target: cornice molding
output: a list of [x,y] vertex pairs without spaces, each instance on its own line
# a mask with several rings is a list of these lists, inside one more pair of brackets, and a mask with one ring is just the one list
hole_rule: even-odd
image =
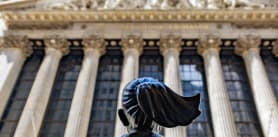
[[111,11],[107,10],[99,11],[39,11],[14,12],[10,11],[0,13],[0,18],[3,18],[6,22],[8,27],[12,28],[15,26],[26,26],[31,25],[40,26],[51,26],[55,24],[67,24],[84,22],[97,23],[124,23],[128,22],[141,23],[169,23],[173,22],[178,23],[192,22],[213,23],[221,23],[248,24],[252,25],[255,24],[261,24],[265,25],[268,24],[273,25],[278,24],[278,10],[270,10],[264,9],[266,10],[164,10],[166,11],[158,10],[115,10]]
[[28,7],[35,5],[35,4],[37,0],[14,0],[12,1],[4,1],[0,2],[0,11],[3,10],[12,10],[21,8]]

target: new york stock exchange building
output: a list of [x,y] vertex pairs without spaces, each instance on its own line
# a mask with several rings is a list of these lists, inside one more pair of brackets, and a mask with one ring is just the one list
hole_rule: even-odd
[[191,96],[201,93],[200,116],[187,127],[165,128],[160,133],[166,137],[278,137],[278,0],[272,0],[0,0],[0,133],[0,137],[120,137],[127,132],[117,116],[117,109],[121,107],[122,91],[128,82],[139,77],[152,77],[166,84],[180,95]]

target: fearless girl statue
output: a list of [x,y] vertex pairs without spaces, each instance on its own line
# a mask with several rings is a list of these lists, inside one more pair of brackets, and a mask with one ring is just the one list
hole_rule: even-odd
[[185,126],[190,124],[195,118],[199,116],[200,112],[199,110],[200,98],[199,94],[195,96],[191,97],[184,97],[177,94],[171,89],[161,82],[155,79],[154,78],[140,78],[132,81],[124,88],[122,100],[122,108],[118,110],[118,114],[124,126],[128,128],[129,133],[121,137],[163,137],[154,131],[160,126],[170,128],[178,126]]

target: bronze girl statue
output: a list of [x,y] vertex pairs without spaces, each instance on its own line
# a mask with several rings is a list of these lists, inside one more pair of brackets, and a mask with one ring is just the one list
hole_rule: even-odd
[[121,137],[163,137],[159,134],[152,132],[160,126],[170,128],[178,126],[185,126],[191,123],[195,118],[199,116],[200,112],[199,110],[200,98],[199,94],[195,96],[191,97],[184,97],[177,94],[171,89],[164,84],[155,79],[146,77],[134,80],[127,84],[123,92],[122,105],[123,109],[119,109],[118,114],[124,126],[128,128],[129,133]]

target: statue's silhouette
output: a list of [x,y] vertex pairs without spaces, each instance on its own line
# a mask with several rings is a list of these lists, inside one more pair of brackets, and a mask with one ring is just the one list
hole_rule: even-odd
[[118,114],[122,122],[128,129],[129,133],[122,137],[162,137],[152,131],[158,126],[170,128],[178,126],[185,126],[191,123],[200,113],[199,109],[200,99],[200,94],[192,97],[184,97],[177,94],[171,89],[164,84],[152,78],[139,78],[128,83],[123,92],[122,105],[123,109],[119,109]]

